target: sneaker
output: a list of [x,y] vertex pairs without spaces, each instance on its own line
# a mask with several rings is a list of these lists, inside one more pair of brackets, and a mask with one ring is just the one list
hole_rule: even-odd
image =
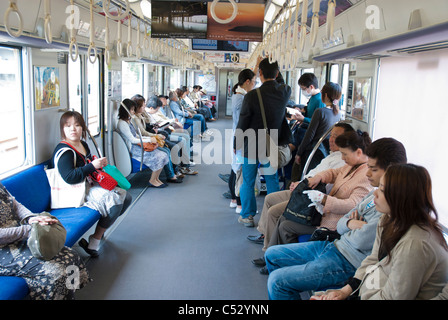
[[210,136],[212,136],[214,133],[212,130],[208,129],[203,133]]
[[192,167],[196,165],[196,163],[192,161],[189,162],[190,167]]
[[219,173],[218,175],[220,179],[224,181],[226,183],[228,183],[230,176],[230,174],[223,174]]
[[191,169],[186,167],[182,167],[181,170],[183,174],[188,175],[197,175],[198,173],[198,171],[194,171]]
[[231,195],[230,191],[226,191],[226,192],[222,194],[224,198],[228,199],[232,199],[232,195]]
[[242,207],[236,207],[235,211],[237,214],[241,213],[242,209]]
[[237,203],[236,202],[232,202],[231,200],[229,207],[230,205],[230,208],[236,208],[237,207]]
[[240,223],[245,225],[243,226],[250,227],[254,227],[254,220],[252,215],[251,214],[248,218],[244,218],[241,216],[239,216],[238,221]]
[[203,135],[201,140],[205,142],[209,142],[211,139],[209,135]]
[[264,235],[262,234],[258,234],[260,235],[251,235],[247,236],[247,239],[252,242],[255,243],[260,244],[264,244]]

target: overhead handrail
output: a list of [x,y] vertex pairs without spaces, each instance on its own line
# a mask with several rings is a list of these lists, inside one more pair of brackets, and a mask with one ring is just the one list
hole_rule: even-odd
[[111,61],[111,55],[109,45],[109,19],[106,15],[105,18],[105,59],[106,65],[109,65]]
[[319,25],[319,16],[320,4],[320,0],[314,0],[313,3],[313,13],[311,27],[311,32],[310,37],[311,43],[311,47],[314,47],[316,43]]
[[345,120],[341,120],[336,123],[327,130],[318,141],[314,147],[307,160],[303,170],[301,180],[303,180],[305,176],[312,159],[315,154],[322,143],[327,137],[331,132],[334,127],[339,123],[349,123],[350,121]]
[[335,11],[336,5],[335,0],[329,0],[328,2],[327,21],[326,32],[327,30],[327,39],[330,40],[333,35],[334,31],[334,27]]
[[[93,64],[96,62],[97,58],[97,50],[94,41],[94,19],[93,12],[94,14],[93,5],[93,0],[90,0],[90,45],[89,45],[87,53],[89,61]],[[91,53],[93,50],[94,56],[93,61]]]
[[[13,37],[17,38],[21,36],[23,32],[23,19],[21,14],[18,9],[17,4],[17,0],[10,0],[10,4],[6,11],[4,15],[4,20],[5,28],[8,34],[12,37]],[[19,24],[16,32],[13,31],[10,26],[9,19],[11,13],[15,13],[18,19]]]
[[140,59],[142,54],[141,51],[140,33],[140,20],[137,20],[137,44],[135,52],[137,60],[138,59]]
[[77,61],[79,54],[79,50],[75,35],[75,11],[74,0],[70,0],[71,5],[70,6],[70,15],[72,19],[71,18],[70,25],[70,37],[69,54],[72,61],[75,62]]
[[238,13],[238,8],[235,1],[233,0],[229,0],[229,1],[232,6],[232,10],[233,8],[232,14],[229,18],[225,19],[220,19],[220,18],[216,16],[215,9],[215,8],[217,4],[220,0],[213,0],[212,4],[211,5],[210,12],[213,19],[217,22],[221,24],[227,24],[233,21],[236,17]]
[[44,5],[45,18],[44,21],[44,29],[45,39],[48,44],[51,44],[52,42],[51,20],[51,11],[50,0],[45,0]]
[[127,57],[131,57],[132,55],[132,49],[131,35],[132,37],[131,28],[131,20],[132,16],[133,15],[129,14],[128,21],[128,39],[126,51],[127,53]]
[[300,37],[300,41],[298,51],[301,55],[305,46],[306,34],[307,12],[308,4],[308,0],[304,0],[302,3],[301,23]]
[[122,40],[121,23],[122,25],[121,20],[118,20],[117,33],[117,49],[116,47],[118,57],[122,57]]
[[112,0],[103,0],[103,10],[106,16],[110,19],[117,21],[121,20],[125,18],[129,15],[130,9],[130,5],[128,0],[124,0],[126,5],[126,9],[125,9],[124,13],[120,14],[120,11],[122,10],[118,10],[118,15],[116,16],[110,14],[109,9],[111,1]]

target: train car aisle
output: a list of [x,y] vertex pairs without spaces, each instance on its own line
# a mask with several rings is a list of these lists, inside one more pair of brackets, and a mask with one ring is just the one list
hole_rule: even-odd
[[[229,206],[229,201],[221,195],[228,190],[227,184],[218,177],[218,173],[230,173],[230,165],[224,163],[224,157],[221,164],[198,164],[193,168],[200,173],[195,176],[186,176],[182,184],[170,184],[168,188],[160,189],[148,188],[102,245],[100,258],[89,260],[87,266],[93,281],[75,295],[77,299],[129,299],[133,300],[150,299],[173,300],[262,300],[268,298],[266,286],[267,276],[259,273],[257,268],[252,265],[251,260],[262,256],[261,245],[253,244],[246,239],[247,235],[259,233],[255,228],[248,228],[238,223],[238,215]],[[219,130],[224,141],[224,130],[231,128],[231,120],[221,118],[219,121],[209,124],[209,128]],[[262,207],[264,196],[258,196],[257,201],[260,212]],[[211,142],[201,142],[202,150],[213,143],[213,137]],[[223,150],[227,147],[222,143]],[[255,222],[260,218],[256,215]]]

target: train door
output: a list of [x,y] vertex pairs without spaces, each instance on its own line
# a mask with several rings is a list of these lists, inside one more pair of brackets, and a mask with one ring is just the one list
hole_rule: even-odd
[[347,101],[348,84],[349,70],[349,63],[333,63],[328,65],[328,75],[327,79],[331,82],[337,83],[341,86],[342,90],[342,94],[339,107],[342,112],[344,118],[345,118]]
[[238,72],[233,70],[220,70],[219,75],[219,89],[218,94],[219,92],[218,101],[219,105],[218,112],[223,112],[220,110],[224,110],[225,116],[232,116],[232,103],[231,101],[233,93],[232,90],[233,86],[238,82]]

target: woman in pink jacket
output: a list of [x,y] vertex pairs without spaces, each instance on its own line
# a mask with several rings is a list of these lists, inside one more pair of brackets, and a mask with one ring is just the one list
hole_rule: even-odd
[[[309,187],[314,188],[320,182],[327,184],[334,184],[328,195],[316,190],[305,191],[322,216],[320,227],[325,227],[331,230],[336,230],[336,226],[339,219],[345,214],[355,207],[372,189],[372,187],[366,174],[368,170],[366,150],[370,144],[371,140],[367,132],[359,133],[355,131],[351,131],[343,134],[336,138],[335,142],[342,154],[342,158],[347,165],[337,169],[330,169],[323,171],[308,179]],[[315,227],[302,225],[294,221],[288,220],[282,217],[279,221],[270,239],[269,247],[273,245],[296,242],[299,235],[312,233]]]

